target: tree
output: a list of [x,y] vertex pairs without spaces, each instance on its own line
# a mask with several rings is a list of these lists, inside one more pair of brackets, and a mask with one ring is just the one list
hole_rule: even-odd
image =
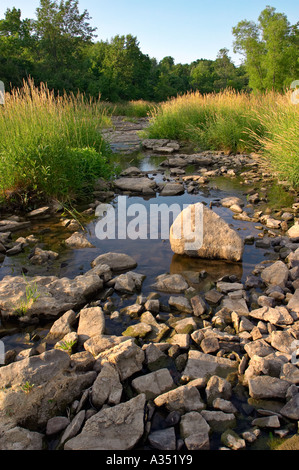
[[285,14],[277,13],[275,8],[267,6],[261,13],[258,19],[258,24],[245,20],[240,22],[237,26],[233,28],[233,33],[235,37],[234,46],[234,51],[243,54],[244,58],[244,64],[249,75],[249,85],[255,90],[264,90],[268,89],[281,90],[295,79],[294,73],[298,71],[298,63],[295,59],[298,55],[299,50],[298,45],[298,24],[294,26],[290,25]]
[[24,77],[28,77],[33,71],[34,60],[32,55],[32,51],[36,43],[36,39],[33,34],[33,21],[28,19],[21,20],[21,10],[14,8],[12,9],[7,9],[5,15],[4,19],[0,20],[0,79],[5,82],[6,87],[8,88],[10,84],[13,86],[20,86]]
[[61,0],[59,4],[56,0],[40,0],[40,7],[37,8],[37,18],[34,24],[36,35],[38,39],[37,58],[39,70],[39,79],[43,81],[47,81],[49,86],[54,88],[70,90],[80,85],[82,77],[80,73],[80,66],[84,61],[84,52],[86,48],[91,42],[94,36],[95,29],[90,26],[90,18],[86,9],[83,13],[79,13],[78,0]]

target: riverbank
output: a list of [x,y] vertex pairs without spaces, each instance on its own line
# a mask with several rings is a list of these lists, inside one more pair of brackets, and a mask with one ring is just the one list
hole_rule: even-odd
[[[8,221],[2,224],[3,259],[0,274],[1,338],[5,346],[5,365],[0,368],[1,383],[0,416],[3,431],[0,437],[0,448],[55,449],[155,449],[183,451],[205,449],[270,449],[276,438],[280,440],[297,433],[298,409],[298,368],[294,355],[293,343],[298,337],[298,235],[293,232],[298,214],[298,195],[286,184],[280,184],[262,167],[254,154],[226,155],[220,152],[193,153],[178,142],[140,140],[139,131],[147,122],[121,124],[109,134],[118,152],[113,158],[123,171],[112,184],[99,179],[91,201],[80,210],[85,231],[76,220],[64,214],[59,207],[45,207],[23,219],[7,214]],[[117,204],[119,197],[124,197],[128,207],[138,203],[149,209],[152,203],[204,204],[218,215],[238,233],[245,243],[242,262],[233,263],[222,260],[201,260],[173,254],[168,240],[97,240],[95,230],[98,219],[94,211],[104,203]]]

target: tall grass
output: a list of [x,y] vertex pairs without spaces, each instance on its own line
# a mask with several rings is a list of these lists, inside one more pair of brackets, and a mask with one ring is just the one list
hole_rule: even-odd
[[12,197],[22,205],[33,197],[50,198],[55,197],[61,200],[78,198],[91,189],[95,179],[101,176],[109,177],[112,171],[107,159],[110,150],[101,135],[101,128],[109,123],[109,119],[99,106],[97,102],[89,101],[82,95],[56,96],[44,84],[37,88],[31,80],[23,84],[23,88],[14,90],[11,94],[6,94],[5,105],[0,107],[0,196],[2,200]]
[[272,106],[259,112],[258,116],[265,129],[264,136],[259,139],[261,147],[261,154],[265,161],[269,163],[274,171],[277,172],[278,176],[289,182],[294,187],[299,188],[299,104],[292,104],[290,92],[285,95],[277,95],[275,102]]
[[262,94],[251,94],[230,90],[226,90],[218,94],[214,93],[205,95],[196,92],[177,97],[165,102],[151,114],[150,125],[146,131],[146,136],[150,138],[163,138],[176,139],[190,143],[200,150],[222,150],[230,152],[246,152],[259,151],[271,169],[289,180],[291,184],[299,186],[299,105],[292,104],[290,93],[281,94],[274,92],[269,92]]
[[158,108],[158,104],[144,100],[131,100],[133,101],[115,103],[101,102],[101,105],[109,114],[119,116],[123,116],[131,118],[137,118],[146,117]]

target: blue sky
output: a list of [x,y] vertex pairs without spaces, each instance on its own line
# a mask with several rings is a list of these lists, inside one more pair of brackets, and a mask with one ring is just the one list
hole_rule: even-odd
[[[225,47],[229,49],[230,55],[235,62],[239,63],[239,57],[233,53],[233,42],[232,27],[244,19],[256,21],[261,11],[268,5],[275,7],[278,11],[286,14],[291,24],[295,24],[299,19],[299,0],[248,0],[153,0],[149,1],[139,0],[79,0],[80,11],[87,9],[92,19],[91,24],[98,28],[97,35],[99,40],[111,39],[115,35],[132,34],[138,38],[142,52],[159,60],[168,55],[174,57],[176,63],[189,63],[199,58],[215,59],[220,48]],[[23,17],[35,18],[35,11],[39,4],[39,0],[33,0],[29,2],[22,0],[1,0],[0,9],[0,17],[2,18],[6,9],[14,6],[21,9]]]

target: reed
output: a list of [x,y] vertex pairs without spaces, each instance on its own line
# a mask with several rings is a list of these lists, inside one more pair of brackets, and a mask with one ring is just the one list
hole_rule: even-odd
[[295,186],[299,186],[299,104],[292,104],[290,92],[280,93],[270,91],[262,94],[251,94],[229,90],[224,90],[223,92],[204,95],[196,92],[177,97],[163,103],[151,113],[150,125],[146,132],[146,138],[163,138],[176,139],[193,144],[195,150],[216,150],[230,152],[259,152],[272,170]]
[[94,180],[99,177],[110,177],[112,169],[108,162],[109,148],[103,139],[101,133],[102,127],[109,124],[110,120],[105,112],[98,105],[96,101],[88,100],[83,94],[56,96],[43,84],[36,88],[33,81],[29,80],[23,84],[22,88],[13,90],[5,95],[5,105],[0,106],[0,196],[3,201],[14,197],[22,204],[26,204],[33,196],[42,199],[55,197],[63,201],[81,197],[92,188]]

